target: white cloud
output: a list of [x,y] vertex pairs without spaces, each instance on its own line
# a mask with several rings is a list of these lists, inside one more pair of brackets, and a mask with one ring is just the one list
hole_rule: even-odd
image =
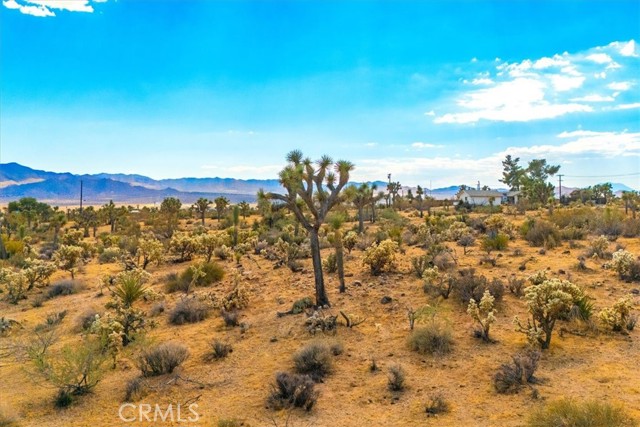
[[614,42],[609,45],[617,49],[622,56],[629,57],[635,57],[639,55],[635,52],[636,48],[636,44],[634,40],[630,40],[629,42]]
[[103,3],[108,0],[4,0],[3,4],[6,8],[20,11],[21,13],[40,17],[50,17],[55,16],[55,10],[59,10],[73,12],[78,12],[93,13],[94,9],[91,3]]
[[426,116],[433,116],[437,115],[435,113],[435,111],[431,110],[425,113]]
[[635,102],[637,103],[623,104],[619,105],[614,108],[614,109],[618,110],[622,110],[635,109],[640,108],[640,102]]
[[586,59],[590,60],[599,64],[604,64],[612,62],[614,60],[609,55],[602,53],[596,53],[586,56]]
[[2,3],[6,8],[10,9],[14,9],[20,11],[21,13],[38,17],[42,17],[55,16],[53,12],[47,8],[43,6],[38,6],[19,4],[14,0],[7,0]]
[[573,113],[603,111],[594,107],[594,103],[609,102],[623,102],[631,104],[639,100],[637,94],[618,98],[619,92],[628,90],[638,82],[636,71],[639,64],[637,59],[629,57],[635,54],[635,41],[617,42],[576,53],[564,53],[537,59],[527,59],[513,63],[506,62],[469,64],[471,79],[459,78],[463,85],[455,98],[443,100],[436,110],[443,112],[434,117],[434,123],[475,123],[480,121],[521,122],[554,118]]
[[610,89],[617,91],[625,91],[631,88],[631,83],[629,82],[614,82],[606,86]]
[[417,149],[422,150],[420,149],[435,148],[441,148],[444,146],[429,143],[419,142],[415,142],[411,144],[411,147]]
[[482,119],[494,121],[515,122],[522,122],[537,119],[551,118],[572,112],[587,112],[593,109],[589,106],[575,103],[553,104],[544,99],[546,86],[544,82],[535,79],[519,78],[514,80],[501,83],[491,88],[478,90],[470,93],[458,101],[458,105],[474,111],[460,113],[446,114],[435,119],[434,123],[473,123]]
[[615,100],[616,99],[612,96],[604,96],[597,94],[592,94],[584,96],[570,99],[570,101],[575,102],[611,102]]

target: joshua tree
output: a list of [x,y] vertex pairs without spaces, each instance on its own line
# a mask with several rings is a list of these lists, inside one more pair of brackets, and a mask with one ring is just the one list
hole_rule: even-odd
[[109,203],[102,206],[101,212],[105,218],[107,223],[110,225],[110,233],[114,233],[116,225],[117,217],[117,209],[112,199]]
[[206,225],[205,224],[205,215],[208,209],[212,202],[209,200],[205,198],[199,198],[194,204],[194,208],[200,215],[202,226]]
[[364,231],[364,208],[371,203],[371,199],[373,195],[371,188],[368,184],[364,183],[359,186],[360,187],[352,186],[345,189],[345,193],[350,201],[354,204],[358,211],[358,221],[359,219],[358,231],[361,235]]
[[245,201],[243,201],[238,204],[240,211],[240,212],[244,219],[248,218],[247,217],[250,213],[251,209],[250,204]]
[[220,221],[221,217],[225,210],[229,205],[229,201],[226,197],[220,196],[214,200],[215,208],[217,215],[218,222]]
[[[292,211],[299,222],[309,232],[315,280],[316,305],[329,305],[329,301],[325,290],[323,277],[319,238],[318,233],[320,228],[330,210],[342,201],[341,192],[349,180],[349,175],[355,166],[350,162],[341,160],[334,163],[330,157],[324,156],[316,163],[317,169],[309,158],[304,158],[302,152],[298,150],[293,150],[287,156],[288,165],[279,173],[280,184],[288,191],[285,195],[273,193],[264,194],[266,198],[283,202]],[[329,170],[332,165],[336,172]]]
[[178,226],[179,219],[179,215],[182,204],[180,200],[176,198],[172,197],[166,197],[162,202],[160,208],[160,212],[166,222],[167,228],[167,237],[171,237],[174,231]]
[[341,228],[345,220],[344,216],[340,214],[336,214],[328,218],[329,230],[330,228],[329,241],[334,245],[335,251],[338,277],[339,279],[339,292],[343,293],[346,291],[344,275],[344,254],[343,235]]

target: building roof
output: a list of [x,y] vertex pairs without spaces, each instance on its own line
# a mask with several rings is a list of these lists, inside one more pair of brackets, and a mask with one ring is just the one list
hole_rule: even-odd
[[475,197],[492,197],[501,198],[503,195],[503,193],[498,191],[492,190],[479,190],[467,189],[463,191],[470,195],[468,196]]

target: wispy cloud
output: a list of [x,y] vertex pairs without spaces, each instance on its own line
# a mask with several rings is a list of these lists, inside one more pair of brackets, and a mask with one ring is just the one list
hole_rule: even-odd
[[39,17],[52,17],[56,16],[55,11],[81,12],[90,13],[95,12],[92,3],[103,3],[108,0],[3,0],[2,4],[5,8],[16,10],[24,14]]
[[564,53],[537,59],[528,59],[514,63],[503,62],[497,59],[494,64],[474,63],[470,65],[472,77],[463,80],[458,95],[453,99],[443,100],[445,105],[438,105],[438,111],[450,111],[434,117],[434,123],[440,124],[447,123],[475,123],[482,120],[500,122],[525,122],[533,120],[550,119],[573,113],[589,113],[601,110],[593,104],[605,102],[634,104],[639,99],[636,93],[634,99],[621,100],[616,96],[637,84],[638,78],[635,74],[640,65],[635,40],[625,42],[616,42],[575,54]]

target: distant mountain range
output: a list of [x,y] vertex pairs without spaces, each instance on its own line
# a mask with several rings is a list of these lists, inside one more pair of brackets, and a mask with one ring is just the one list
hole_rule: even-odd
[[[69,173],[60,173],[37,170],[15,163],[0,164],[0,203],[4,203],[24,197],[32,197],[45,202],[60,205],[78,205],[80,198],[80,186],[82,181],[83,191],[83,202],[87,205],[97,205],[106,203],[111,200],[118,204],[159,204],[165,197],[175,197],[180,199],[183,204],[191,204],[201,197],[212,199],[225,195],[233,204],[242,201],[255,202],[258,190],[278,192],[283,191],[277,179],[260,180],[256,179],[245,180],[229,178],[188,178],[156,180],[145,176],[132,174],[109,174],[105,173],[86,175],[77,175]],[[459,189],[458,184],[448,187],[429,190],[425,188],[425,193],[437,199],[453,198]],[[612,184],[614,192],[628,191],[632,189],[623,184]],[[387,183],[382,181],[376,181],[379,190],[385,190]],[[562,187],[562,194],[568,194],[576,188]],[[410,188],[415,196],[416,187],[402,187],[405,195]]]

